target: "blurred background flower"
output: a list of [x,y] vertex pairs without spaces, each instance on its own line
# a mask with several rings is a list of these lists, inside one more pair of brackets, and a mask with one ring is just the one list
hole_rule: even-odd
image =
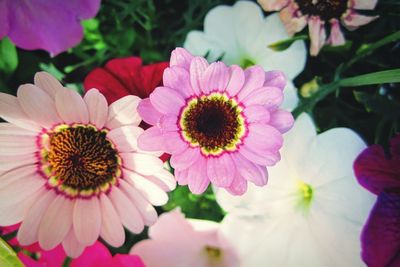
[[168,66],[169,62],[162,62],[143,66],[141,58],[137,57],[128,57],[126,58],[122,58],[110,60],[103,68],[96,68],[88,74],[83,83],[86,92],[94,87],[99,90],[106,98],[109,104],[127,95],[135,95],[141,98],[147,98],[156,87],[162,85],[163,70]]
[[354,163],[354,171],[359,183],[372,193],[378,195],[377,201],[364,228],[362,236],[362,257],[366,264],[371,267],[390,266],[400,266],[400,134],[390,140],[390,150],[386,154],[382,146],[377,145],[373,145],[364,150],[358,157]]
[[[265,11],[277,11],[281,9],[280,16],[290,37],[297,32],[300,32],[308,23],[309,29],[309,35],[311,40],[310,49],[310,54],[314,56],[318,55],[319,51],[326,43],[334,46],[344,45],[345,38],[340,27],[341,22],[348,30],[354,30],[361,26],[369,23],[377,18],[377,16],[366,16],[358,13],[356,10],[371,10],[375,8],[377,0],[350,0],[328,1],[288,0],[257,0]],[[326,37],[325,23],[331,25],[330,35],[327,40]]]
[[15,45],[21,48],[29,50],[40,49],[46,50],[52,55],[56,55],[78,44],[83,39],[83,29],[80,23],[81,20],[88,19],[94,17],[98,11],[100,6],[100,0],[76,0],[66,1],[60,0],[48,1],[42,0],[16,1],[4,0],[0,2],[0,39],[7,35]]
[[228,239],[235,244],[243,261],[243,266],[260,266],[264,265],[277,266],[361,266],[359,235],[375,198],[359,186],[352,172],[352,163],[359,153],[365,148],[365,144],[359,136],[350,129],[342,128],[335,128],[318,135],[309,115],[303,114],[298,117],[292,130],[286,133],[281,162],[270,169],[269,185],[261,188],[250,187],[248,192],[241,198],[236,198],[227,194],[221,190],[217,190],[217,201],[229,213],[222,222],[222,229]]
[[[304,68],[306,60],[306,49],[303,41],[297,41],[290,47],[283,51],[275,51],[267,46],[279,41],[288,39],[289,35],[285,31],[285,29],[278,16],[274,15],[264,17],[261,8],[255,3],[248,1],[238,1],[232,6],[221,5],[210,10],[207,14],[204,21],[204,31],[190,31],[187,36],[183,46],[195,55],[201,56],[205,56],[210,62],[220,60],[229,65],[235,64],[245,68],[255,65],[260,65],[265,71],[280,70],[284,72],[290,80],[295,78]],[[295,108],[298,100],[297,93],[291,81],[289,81],[285,91],[285,100],[282,107],[286,109],[291,110]]]
[[138,243],[131,249],[131,253],[140,256],[147,267],[185,267],[189,266],[202,267],[235,267],[242,266],[236,252],[233,247],[232,243],[228,242],[219,229],[219,224],[211,221],[202,220],[186,219],[180,210],[175,210],[161,215],[157,223],[150,227],[149,232],[150,240],[144,240]]

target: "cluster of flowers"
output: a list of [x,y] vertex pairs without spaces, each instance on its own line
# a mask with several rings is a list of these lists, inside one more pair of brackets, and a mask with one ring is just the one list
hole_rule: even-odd
[[[345,43],[339,27],[339,19],[351,30],[374,19],[355,14],[354,9],[373,9],[377,1],[326,1],[266,0],[259,3],[268,11],[281,9],[282,23],[277,15],[264,16],[259,6],[251,2],[239,1],[233,7],[219,6],[210,11],[205,20],[204,32],[189,32],[183,48],[175,48],[169,61],[143,66],[140,58],[133,57],[108,61],[104,68],[94,69],[83,82],[86,92],[83,97],[73,90],[65,87],[47,72],[36,73],[33,84],[20,85],[16,96],[0,93],[0,117],[8,122],[0,123],[0,226],[12,226],[19,231],[14,244],[25,249],[18,256],[28,266],[60,266],[67,255],[73,259],[70,266],[231,266],[258,266],[262,264],[275,266],[361,266],[359,237],[362,231],[362,259],[371,266],[398,265],[400,194],[400,140],[398,136],[392,141],[391,159],[387,159],[382,149],[376,146],[368,148],[360,137],[350,129],[336,128],[317,135],[315,126],[309,114],[301,114],[295,122],[290,112],[297,104],[297,95],[291,80],[303,70],[306,58],[305,45],[299,40],[280,54],[264,46],[286,38],[310,24],[311,54],[316,55],[324,44],[339,45]],[[219,204],[229,213],[220,224],[209,221],[186,219],[178,209],[158,216],[154,206],[162,206],[168,202],[168,192],[175,189],[176,183],[188,186],[192,193],[201,194],[212,184]],[[132,233],[141,233],[149,225],[149,239],[137,243],[128,255],[111,255],[99,238],[115,248],[125,243],[124,227]],[[99,5],[98,1],[81,14],[74,14],[74,23],[80,27],[75,17],[86,18],[95,15]],[[0,37],[7,34],[16,43],[20,42],[7,23],[7,30],[0,29]],[[3,1],[5,17],[10,15],[14,1]],[[330,39],[325,40],[325,21],[332,25]],[[55,54],[66,48],[55,44],[48,50]],[[168,158],[174,174],[162,166]],[[358,181],[373,194],[359,186],[353,172],[353,162]],[[26,254],[40,252],[39,258],[34,260]],[[271,28],[275,29],[273,35],[262,33]],[[30,42],[37,49],[41,45]]]

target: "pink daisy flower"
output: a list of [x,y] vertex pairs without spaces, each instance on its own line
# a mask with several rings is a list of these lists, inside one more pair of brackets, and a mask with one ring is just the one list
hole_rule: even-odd
[[227,238],[221,230],[220,224],[212,221],[193,219],[186,219],[178,208],[170,212],[163,213],[155,224],[149,228],[149,235],[150,239],[140,241],[132,247],[130,254],[139,256],[147,267],[186,267],[190,266],[197,267],[236,267],[241,266],[241,260],[236,250],[233,245]]
[[[280,17],[284,24],[289,35],[293,34],[300,31],[308,24],[309,28],[309,33],[311,41],[310,54],[316,56],[325,43],[335,46],[342,45],[346,42],[340,27],[340,22],[349,30],[354,30],[363,25],[367,24],[377,18],[377,16],[365,16],[356,12],[356,10],[371,10],[375,8],[378,0],[257,0],[265,11],[276,11],[280,10]],[[325,24],[331,24],[330,36],[327,40],[326,35]]]
[[194,57],[183,48],[177,48],[171,54],[170,67],[164,71],[163,82],[164,86],[156,88],[148,99],[141,100],[138,110],[144,121],[153,126],[145,131],[138,139],[140,148],[148,150],[163,150],[172,155],[170,162],[175,171],[175,177],[180,185],[189,185],[189,189],[194,193],[199,194],[205,191],[210,182],[216,186],[225,188],[234,195],[243,194],[247,188],[247,180],[259,186],[267,184],[267,171],[265,167],[273,165],[280,160],[279,150],[282,145],[282,134],[291,128],[293,121],[291,113],[278,108],[283,100],[283,91],[286,81],[282,72],[277,71],[265,72],[260,66],[253,66],[243,71],[240,67],[235,65],[228,67],[222,62],[209,63],[202,57]]
[[175,188],[175,180],[169,172],[163,169],[163,163],[155,154],[142,151],[137,146],[137,137],[144,131],[138,127],[141,120],[136,110],[139,100],[137,96],[126,96],[108,106],[105,97],[95,89],[89,90],[83,98],[75,91],[65,88],[49,74],[41,72],[35,75],[35,84],[26,84],[19,87],[17,97],[0,92],[0,116],[9,123],[0,123],[0,226],[7,226],[22,222],[17,237],[21,245],[29,245],[38,241],[41,247],[46,250],[54,249],[61,242],[68,256],[75,257],[80,255],[85,247],[94,244],[100,235],[110,245],[117,247],[123,245],[125,237],[123,225],[133,233],[140,233],[146,225],[152,225],[158,217],[153,205],[164,205],[169,197],[165,192]]

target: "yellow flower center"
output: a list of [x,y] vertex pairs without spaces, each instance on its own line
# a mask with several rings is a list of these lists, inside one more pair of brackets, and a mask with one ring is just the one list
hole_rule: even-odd
[[299,180],[298,183],[298,188],[299,200],[298,205],[301,209],[308,210],[312,201],[314,194],[313,189],[310,185],[303,182],[304,181]]

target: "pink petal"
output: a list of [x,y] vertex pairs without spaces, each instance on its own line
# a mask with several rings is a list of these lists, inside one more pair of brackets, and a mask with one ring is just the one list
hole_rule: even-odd
[[188,169],[188,185],[191,192],[195,194],[202,194],[207,188],[210,182],[210,181],[207,175],[207,163],[206,159],[201,156],[200,156],[196,162]]
[[170,191],[174,190],[176,186],[176,182],[174,176],[168,171],[164,169],[163,169],[155,173],[151,176],[147,176],[146,178],[156,184],[165,191]]
[[265,11],[277,11],[281,9],[287,5],[289,1],[290,0],[258,0],[258,2]]
[[173,114],[178,115],[180,110],[185,104],[185,102],[182,96],[175,90],[171,89],[167,87],[157,87],[150,95],[150,100],[152,105],[160,112],[164,114]]
[[18,182],[18,180],[22,180],[35,174],[37,170],[35,166],[29,165],[31,166],[23,166],[5,173],[0,174],[0,190],[5,187],[11,183],[16,182]]
[[189,145],[188,146],[187,142],[183,141],[181,135],[177,132],[169,132],[163,134],[165,147],[164,148],[167,153],[172,154],[178,154],[182,152],[187,149],[188,149]]
[[191,96],[192,95],[194,95],[194,91],[192,89],[190,82],[190,78],[188,70],[181,67],[175,66],[174,66],[164,70],[163,77],[163,85],[167,87],[171,88],[179,92],[185,99]]
[[171,157],[170,162],[171,166],[175,169],[182,170],[192,166],[193,163],[197,161],[200,156],[200,152],[198,148],[193,148],[189,147],[189,148],[179,154],[173,154]]
[[248,68],[244,71],[245,77],[245,83],[244,85],[238,94],[238,98],[240,102],[241,101],[253,92],[254,90],[259,88],[263,86],[265,79],[265,71],[259,66],[253,66]]
[[232,184],[227,188],[225,188],[227,191],[233,195],[243,195],[247,190],[247,180],[242,177],[237,173],[234,178]]
[[96,89],[90,89],[84,96],[84,100],[86,104],[89,114],[89,121],[90,123],[95,125],[98,129],[102,129],[106,122],[108,115],[108,106],[106,98]]
[[[41,177],[35,173],[35,168],[32,166],[27,166],[9,172],[2,175],[2,178],[12,175],[15,175],[10,182],[0,188],[0,207],[9,206],[19,202],[31,195],[43,187],[46,181]],[[9,181],[10,177],[5,179]]]
[[116,147],[119,152],[129,152],[138,151],[138,137],[144,132],[142,128],[136,126],[132,126],[128,125],[129,126],[124,126],[117,128],[114,129],[107,133],[107,138],[109,138],[113,143]]
[[237,94],[242,88],[245,81],[245,77],[244,72],[240,67],[236,65],[233,65],[229,67],[230,79],[227,86],[227,91],[231,97],[236,96]]
[[319,17],[314,17],[314,16],[309,19],[309,33],[311,41],[310,48],[310,53],[312,56],[316,56],[325,43],[326,37],[326,32],[324,27],[324,21],[321,21]]
[[43,216],[39,227],[38,236],[40,246],[45,250],[49,250],[54,248],[61,243],[68,233],[71,228],[72,224],[72,215],[73,211],[74,201],[66,198],[62,195],[58,195],[55,199],[50,205]]
[[281,105],[283,101],[283,91],[276,87],[262,87],[255,90],[249,94],[246,98],[242,100],[243,102],[246,106],[255,105],[263,105],[267,108],[276,108],[280,106],[278,105]]
[[89,199],[76,199],[73,212],[73,227],[75,231],[75,234],[81,244],[88,246],[92,245],[98,238],[100,233],[101,223],[101,215],[99,201],[97,197],[93,197]]
[[138,112],[143,120],[145,122],[151,125],[156,125],[159,119],[162,115],[162,113],[158,112],[153,106],[149,98],[148,98],[141,100],[137,108]]
[[284,133],[291,129],[294,123],[294,119],[291,113],[287,111],[283,110],[277,110],[272,113],[271,114],[271,118],[268,124],[269,124],[277,129],[282,133]]
[[113,258],[113,263],[115,266],[124,267],[145,267],[144,263],[143,262],[139,256],[134,255],[116,254]]
[[211,64],[207,67],[207,68],[203,74],[200,79],[200,85],[202,92],[206,93],[207,94],[213,91],[225,92],[227,85],[229,81],[229,73],[228,69],[224,63],[222,62],[215,62]]
[[110,129],[117,128],[126,125],[131,125],[138,126],[141,121],[141,119],[137,110],[140,99],[139,97],[132,95],[128,95],[112,103],[109,107],[108,119],[107,120],[106,127]]
[[269,72],[265,72],[265,80],[263,86],[266,87],[276,87],[282,90],[284,90],[285,87],[287,83],[287,79],[285,74],[281,71],[267,71]]
[[26,197],[20,201],[14,203],[8,206],[4,206],[0,207],[0,225],[5,226],[9,226],[14,225],[23,221],[29,210],[35,202],[39,199],[40,195],[44,193],[47,189],[41,188],[41,190],[37,190],[32,194]]
[[170,66],[177,66],[182,67],[186,69],[189,69],[191,61],[192,61],[193,57],[186,49],[178,47],[172,51],[170,61]]
[[36,132],[30,131],[23,128],[18,127],[13,124],[5,122],[1,122],[3,123],[0,123],[0,134],[3,135],[13,135],[26,136],[30,136],[34,137],[38,136],[38,133]]
[[37,154],[31,153],[26,153],[25,151],[25,154],[17,155],[4,155],[4,153],[3,152],[1,156],[0,154],[0,173],[3,172],[9,171],[15,168],[22,166],[28,165],[32,165],[38,162],[39,160],[36,155]]
[[297,5],[298,4],[290,3],[287,7],[283,8],[280,12],[279,15],[282,21],[289,36],[291,36],[298,32],[300,32],[307,24],[307,20],[308,16],[304,16],[304,15],[299,16],[297,15],[299,11]]
[[261,105],[254,105],[246,107],[243,111],[243,115],[244,114],[246,118],[246,122],[251,123],[257,123],[255,122],[264,123],[268,123],[270,120],[270,113],[268,110],[268,109]]
[[374,20],[378,18],[378,16],[367,16],[361,15],[353,11],[349,12],[348,13],[342,20],[345,26],[348,30],[354,30],[358,28],[358,27],[369,23]]
[[272,166],[279,162],[281,158],[279,152],[274,152],[265,150],[261,150],[256,148],[251,148],[247,146],[243,146],[240,150],[240,154],[246,157],[247,159],[256,164],[264,166]]
[[36,132],[40,132],[42,128],[27,115],[20,106],[19,102],[16,97],[8,94],[0,93],[0,117],[9,122],[15,125],[28,130]]
[[86,248],[83,254],[76,259],[72,261],[70,266],[73,267],[98,267],[99,265],[104,266],[103,264],[107,263],[112,257],[111,253],[108,250],[106,246],[105,246],[100,242],[96,242],[94,245]]
[[366,10],[370,10],[374,9],[378,1],[379,0],[354,0],[352,1],[354,5],[353,6],[354,9]]
[[232,183],[233,179],[235,175],[235,166],[229,154],[225,154],[219,157],[209,157],[207,160],[207,175],[211,182],[215,185],[221,187],[229,187]]
[[151,225],[155,223],[157,219],[158,216],[156,211],[154,208],[146,198],[142,196],[140,192],[133,187],[133,186],[129,184],[124,180],[120,181],[121,185],[121,189],[129,199],[133,202],[140,213],[145,225]]
[[157,206],[161,206],[167,203],[168,199],[168,195],[159,187],[148,180],[142,176],[134,172],[124,169],[123,171],[123,175],[126,180],[127,181],[136,189],[141,193],[143,197],[147,199],[151,204]]
[[249,125],[249,132],[248,136],[244,140],[244,144],[251,148],[265,150],[278,151],[282,147],[283,143],[283,138],[281,133],[274,128],[266,124],[258,123],[254,123]]
[[232,154],[232,158],[235,163],[236,168],[240,176],[241,176],[245,179],[252,182],[256,185],[261,186],[265,185],[267,182],[267,177],[266,168],[264,171],[255,164],[251,162],[239,154],[237,153],[233,155]]
[[201,83],[202,76],[206,70],[208,66],[208,63],[204,58],[200,57],[194,57],[190,65],[190,80],[192,87],[192,88],[196,95],[200,95],[202,91],[201,90],[200,81]]
[[133,233],[141,233],[144,228],[144,223],[139,212],[132,201],[121,191],[118,187],[114,186],[109,194],[109,197],[115,208],[120,218],[122,223],[127,229]]
[[18,100],[21,106],[24,111],[32,120],[45,127],[50,128],[55,125],[61,122],[60,118],[57,114],[57,112],[54,101],[48,94],[39,88],[31,84],[26,84],[19,87],[17,94]]
[[138,141],[138,147],[143,150],[150,151],[156,151],[165,150],[164,147],[164,137],[160,128],[156,126],[152,127],[151,127],[143,132],[138,138],[137,143]]
[[341,30],[340,27],[339,21],[337,19],[333,19],[332,21],[331,19],[331,31],[330,36],[326,42],[334,46],[337,46],[345,44],[345,39]]
[[142,174],[145,175],[152,175],[152,174],[157,172],[162,169],[163,163],[160,159],[152,155],[145,154],[139,153],[119,153],[122,158],[123,162],[123,166],[128,169]]
[[24,155],[24,154],[37,152],[39,149],[36,144],[36,142],[37,138],[33,136],[23,135],[3,135],[3,132],[0,131],[0,138],[1,154],[6,156],[9,155],[11,156],[16,155]]
[[109,199],[106,195],[102,194],[100,197],[100,202],[102,217],[102,221],[100,234],[103,239],[109,244],[114,247],[118,247],[122,246],[125,240],[125,235],[123,227],[121,223],[120,218],[115,209],[113,205]]
[[45,193],[43,193],[41,197],[35,202],[29,210],[24,219],[18,231],[17,238],[20,244],[24,246],[30,245],[38,241],[38,232],[40,223],[44,214],[49,206],[54,200],[57,197],[53,190],[50,190]]
[[179,185],[187,185],[188,183],[188,169],[183,169],[185,170],[175,170],[174,174],[177,181]]
[[41,72],[37,72],[34,77],[34,84],[38,87],[44,91],[54,100],[56,95],[57,91],[64,89],[63,88],[62,84],[55,78],[50,74],[46,72],[42,71]]
[[69,124],[77,123],[81,123],[86,124],[89,122],[89,115],[88,110],[86,104],[80,95],[75,91],[71,89],[58,90],[56,94],[55,101],[56,105],[59,116],[63,119],[63,121]]
[[73,228],[71,228],[65,238],[62,242],[62,245],[67,255],[72,258],[76,258],[80,256],[83,252],[85,248],[85,246],[81,244],[78,240],[76,236]]

